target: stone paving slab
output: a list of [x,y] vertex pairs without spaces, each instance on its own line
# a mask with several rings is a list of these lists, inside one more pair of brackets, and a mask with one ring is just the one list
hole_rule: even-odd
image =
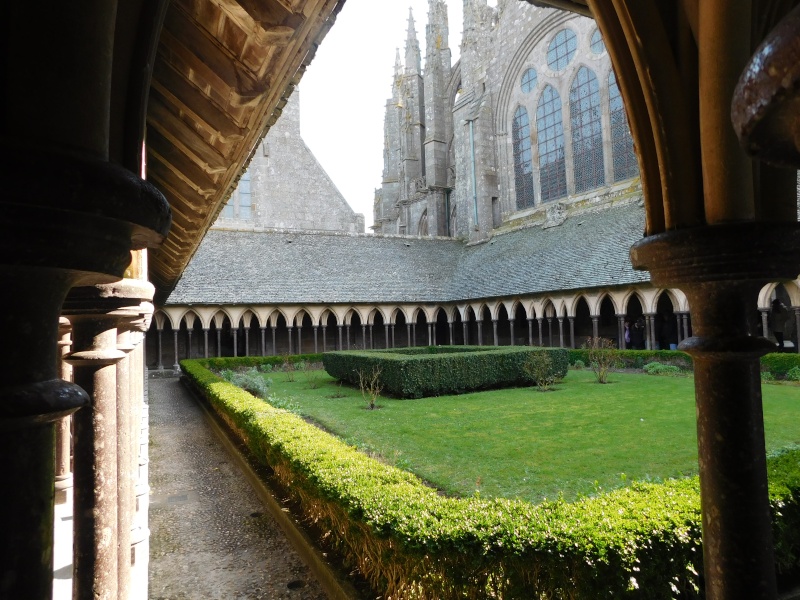
[[292,547],[282,531],[269,514],[244,476],[223,448],[204,419],[203,413],[177,379],[149,379],[150,426],[150,599],[156,600],[223,599],[227,600],[262,599],[321,600],[327,597],[322,587]]

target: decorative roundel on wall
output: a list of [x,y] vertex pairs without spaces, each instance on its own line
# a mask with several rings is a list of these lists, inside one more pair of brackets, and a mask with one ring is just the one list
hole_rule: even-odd
[[577,46],[577,35],[571,30],[566,28],[559,31],[550,43],[547,54],[547,65],[555,72],[561,71],[569,64],[576,54]]
[[521,89],[523,93],[529,93],[536,87],[537,83],[537,75],[536,71],[532,68],[527,68],[523,74],[521,80]]
[[605,46],[599,29],[595,29],[592,35],[590,43],[590,47],[592,54],[599,55],[605,52]]

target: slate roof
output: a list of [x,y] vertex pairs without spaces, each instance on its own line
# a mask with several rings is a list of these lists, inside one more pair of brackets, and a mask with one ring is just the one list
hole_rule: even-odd
[[545,229],[539,226],[494,235],[487,243],[469,246],[458,240],[408,237],[299,232],[210,230],[169,298],[166,304],[260,304],[403,303],[446,302],[645,282],[649,280],[648,273],[633,271],[628,254],[630,246],[641,237],[644,229],[644,210],[636,204],[630,204],[572,216],[560,225]]

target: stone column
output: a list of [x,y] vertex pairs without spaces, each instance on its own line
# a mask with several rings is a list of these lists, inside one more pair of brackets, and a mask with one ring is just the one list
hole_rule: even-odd
[[187,358],[190,359],[192,358],[192,337],[193,329],[187,326]]
[[[55,475],[55,504],[64,504],[71,501],[73,481],[71,462],[71,427],[72,419],[70,415],[58,420],[56,424],[56,452]],[[71,340],[71,326],[67,318],[61,317],[59,321],[59,330],[60,339],[58,343],[60,354],[57,367],[61,374],[61,380],[72,382],[72,367],[62,359],[70,352]]]
[[434,340],[433,338],[434,334],[433,329],[433,323],[428,322],[427,326],[428,332],[428,346],[432,346],[434,344]]
[[73,523],[74,533],[73,598],[115,598],[118,592],[118,509],[117,396],[116,366],[126,355],[117,349],[117,330],[118,316],[113,313],[130,301],[116,297],[104,286],[74,288],[65,303],[63,311],[73,325],[73,350],[65,359],[73,366],[74,380],[91,396],[92,404],[76,413],[74,419],[74,500]]
[[322,328],[323,348],[323,352],[327,352],[327,325],[323,325]]
[[238,356],[238,328],[233,328],[232,326],[231,331],[233,339],[233,356],[236,357]]
[[452,321],[448,322],[449,341],[449,345],[454,345],[454,328],[453,323]]
[[[4,375],[0,383],[0,426],[3,430],[0,440],[0,453],[4,466],[4,487],[14,492],[2,494],[0,523],[3,539],[0,552],[0,580],[4,597],[37,600],[50,599],[52,594],[54,481],[55,469],[55,423],[89,402],[87,394],[76,385],[61,379],[57,368],[60,306],[75,277],[57,269],[2,267],[0,271],[8,288],[0,297],[0,329],[3,333],[3,342],[0,346],[0,367]],[[0,228],[13,238],[13,232],[5,228],[5,214]]]
[[158,362],[157,367],[159,371],[164,369],[162,357],[162,334],[163,332],[161,328],[157,328],[157,338],[158,358]]
[[626,315],[622,314],[617,315],[618,323],[618,339],[620,340],[618,345],[619,349],[625,350],[627,348],[625,338],[625,323]]
[[562,317],[557,317],[559,330],[559,347],[563,348],[564,346],[564,331],[563,322],[564,318]]
[[317,324],[312,326],[313,331],[314,347],[314,352],[315,354],[319,353],[318,344],[318,328]]
[[345,326],[346,346],[346,350],[350,350],[350,326],[349,324]]
[[[390,343],[390,327],[388,324],[384,324],[385,332],[385,348],[391,348],[389,347],[394,345]],[[393,325],[392,327],[392,335],[393,333]]]
[[463,337],[463,345],[469,345],[469,325],[468,321],[463,321],[462,323]]
[[515,336],[514,329],[514,320],[509,320],[510,332],[510,345],[513,346],[515,345],[514,334]]
[[568,318],[569,325],[570,339],[570,348],[575,348],[575,338],[574,321],[574,317],[570,316]]
[[495,346],[499,346],[498,327],[498,320],[496,319],[492,319],[493,339],[493,345]]
[[482,320],[478,320],[477,322],[476,320],[477,326],[478,346],[482,346],[483,344]]
[[288,325],[287,326],[287,330],[288,336],[287,334],[288,344],[288,354],[293,354],[293,327]]
[[217,357],[221,357],[221,328],[216,328],[217,346]]
[[260,348],[262,357],[266,356],[266,328],[267,327],[264,326],[260,327],[261,335],[261,343]]
[[365,350],[369,349],[369,347],[367,343],[367,326],[363,324],[362,325],[362,348]]
[[685,339],[689,337],[689,325],[690,313],[684,313],[682,318],[683,324],[683,338]]
[[417,339],[416,332],[416,323],[412,323],[411,327],[412,331],[411,346],[416,347],[416,337]]
[[391,327],[391,346],[392,348],[396,348],[395,326],[397,324],[393,323],[392,323],[390,327]]
[[756,309],[757,292],[768,282],[797,276],[800,229],[794,224],[733,223],[667,232],[642,239],[630,249],[634,267],[650,270],[653,286],[678,287],[687,294],[692,310],[694,336],[683,341],[680,348],[692,356],[694,363],[706,594],[711,600],[776,598],[774,555],[767,480],[760,374],[760,357],[774,349],[773,344],[750,329]]
[[409,347],[413,346],[413,341],[411,335],[411,324],[407,322],[406,326],[407,330],[407,347]]
[[760,309],[761,317],[762,329],[762,333],[763,337],[769,339],[769,326],[768,319],[770,311],[769,309]]
[[797,353],[800,353],[800,306],[796,307],[792,307],[793,311],[795,315],[795,330],[797,334],[795,349]]
[[593,338],[598,338],[599,336],[599,315],[591,315],[592,327],[592,334]]
[[271,325],[270,330],[271,328],[272,348],[272,354],[273,356],[277,355],[276,334],[276,327]]
[[528,345],[532,347],[534,345],[533,342],[533,318],[529,318],[527,319],[528,325]]
[[296,353],[298,354],[302,354],[302,324],[301,324],[297,326],[297,348]]
[[547,318],[548,326],[549,346],[552,347],[554,346],[553,341],[553,317],[549,317]]
[[209,329],[207,328],[203,328],[204,340],[204,358],[208,358],[209,357],[208,350],[208,339]]
[[246,326],[244,330],[245,334],[245,356],[249,356],[249,340],[250,328]]
[[179,329],[173,329],[174,360],[173,369],[176,373],[179,369],[179,353],[178,349],[179,345],[178,336]]
[[338,350],[342,350],[342,325],[337,325],[338,331]]
[[537,319],[538,325],[538,329],[539,347],[543,347],[543,322],[544,318],[542,317],[538,317]]

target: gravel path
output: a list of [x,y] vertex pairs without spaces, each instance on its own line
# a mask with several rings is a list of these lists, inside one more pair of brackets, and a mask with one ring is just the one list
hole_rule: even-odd
[[177,379],[149,379],[150,450],[150,598],[154,600],[222,599],[226,600],[263,599],[322,600],[326,595],[307,567],[300,559],[236,465],[231,460],[205,421],[202,412]]

